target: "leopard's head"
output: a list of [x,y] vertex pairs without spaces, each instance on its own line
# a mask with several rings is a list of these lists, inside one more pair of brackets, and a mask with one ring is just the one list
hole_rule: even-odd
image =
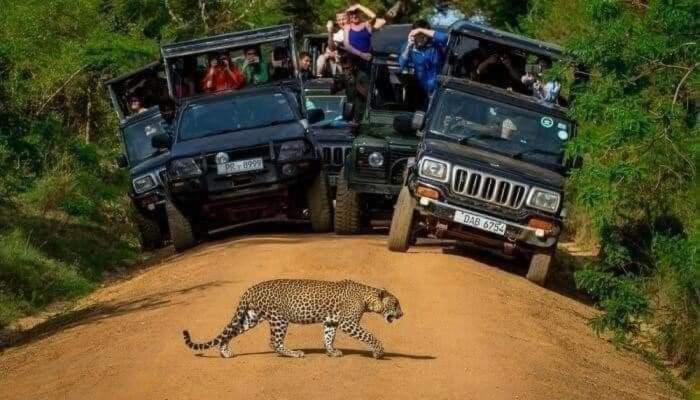
[[393,320],[401,318],[403,314],[399,301],[395,296],[384,289],[379,289],[373,295],[369,306],[370,310],[382,314],[385,319],[388,323],[392,323]]

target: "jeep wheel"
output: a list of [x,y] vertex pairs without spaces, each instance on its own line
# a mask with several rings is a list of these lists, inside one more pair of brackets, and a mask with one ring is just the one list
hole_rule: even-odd
[[314,180],[307,192],[307,202],[309,207],[311,227],[314,232],[329,232],[332,227],[332,209],[329,195],[327,178],[325,172],[320,172]]
[[529,268],[526,277],[530,281],[538,285],[543,286],[545,285],[553,258],[554,252],[549,250],[547,251],[538,251],[533,254],[529,264]]
[[174,247],[177,252],[181,252],[195,246],[196,241],[193,229],[191,223],[186,218],[170,201],[166,201],[166,211],[170,233],[171,239]]
[[152,250],[157,249],[163,246],[163,234],[159,225],[158,222],[144,216],[139,211],[135,211],[133,218],[140,234],[140,242],[143,250]]
[[361,228],[361,220],[360,195],[350,190],[345,175],[344,167],[340,172],[337,179],[336,205],[335,214],[335,232],[342,235],[355,234],[359,232]]
[[416,201],[411,195],[407,187],[405,185],[401,190],[394,209],[388,241],[388,246],[389,250],[397,252],[406,252],[412,242],[412,238],[414,235],[413,227],[414,223],[414,212],[416,205]]

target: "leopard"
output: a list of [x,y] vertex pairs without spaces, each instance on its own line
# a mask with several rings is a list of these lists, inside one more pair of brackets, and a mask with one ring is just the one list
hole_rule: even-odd
[[365,312],[381,314],[388,324],[399,319],[404,315],[397,297],[387,291],[350,280],[328,281],[301,279],[278,279],[261,282],[252,286],[244,292],[232,318],[219,335],[207,342],[194,342],[188,330],[182,332],[185,343],[189,348],[200,353],[205,350],[218,347],[221,357],[229,358],[234,356],[230,346],[231,340],[255,327],[261,321],[268,321],[270,329],[270,348],[281,356],[299,358],[304,357],[303,350],[293,350],[285,347],[284,340],[290,324],[323,324],[323,336],[326,356],[340,357],[344,354],[333,346],[337,329],[368,346],[374,358],[382,358],[384,354],[383,344],[371,333],[359,324]]

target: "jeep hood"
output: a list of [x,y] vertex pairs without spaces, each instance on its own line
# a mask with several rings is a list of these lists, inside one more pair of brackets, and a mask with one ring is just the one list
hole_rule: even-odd
[[438,158],[469,168],[474,168],[500,176],[516,178],[520,177],[548,188],[557,189],[562,189],[566,178],[557,172],[541,167],[537,165],[465,145],[427,138],[423,143],[422,155]]
[[170,153],[166,151],[159,154],[156,154],[152,157],[145,160],[140,163],[133,166],[129,170],[132,177],[136,177],[153,171],[165,166],[166,163],[170,156]]
[[352,142],[353,138],[354,138],[351,132],[349,127],[341,128],[326,128],[312,127],[311,131],[316,140],[321,143],[334,142]]
[[193,156],[238,148],[250,147],[267,144],[271,142],[298,139],[304,138],[306,130],[302,124],[296,120],[287,124],[241,130],[228,133],[183,141],[176,142],[171,149],[171,158],[179,158]]

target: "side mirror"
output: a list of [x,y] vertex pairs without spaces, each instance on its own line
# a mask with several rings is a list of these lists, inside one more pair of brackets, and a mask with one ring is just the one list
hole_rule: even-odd
[[345,121],[352,121],[354,118],[354,103],[350,102],[345,102],[343,105],[343,112],[342,116]]
[[128,166],[128,161],[125,155],[123,154],[119,156],[116,159],[117,166],[120,168],[127,168]]
[[412,119],[412,115],[399,115],[394,118],[393,123],[393,127],[395,131],[401,134],[405,134],[406,135],[415,133],[415,129],[413,128]]
[[309,124],[314,124],[318,122],[323,121],[325,118],[325,113],[323,109],[312,109],[307,111],[307,119]]
[[171,138],[168,134],[164,133],[163,133],[155,135],[151,138],[151,142],[152,146],[153,147],[157,149],[166,149],[170,148],[171,144]]

